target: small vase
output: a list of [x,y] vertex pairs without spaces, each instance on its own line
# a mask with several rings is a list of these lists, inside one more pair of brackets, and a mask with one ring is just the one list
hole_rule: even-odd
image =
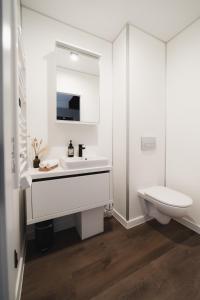
[[33,161],[33,167],[35,168],[39,168],[40,160],[37,155],[36,157],[35,155],[35,159]]

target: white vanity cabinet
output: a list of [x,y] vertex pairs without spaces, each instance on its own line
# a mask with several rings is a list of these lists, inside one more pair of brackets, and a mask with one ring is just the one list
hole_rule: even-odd
[[[103,230],[103,207],[111,202],[110,197],[110,171],[102,171],[98,172],[76,174],[61,176],[55,176],[44,178],[33,179],[31,188],[27,190],[26,198],[27,220],[27,225],[71,214],[77,213],[78,231],[83,239],[91,235],[84,232],[84,228],[95,227],[94,220],[98,220],[98,228],[101,233]],[[93,220],[93,224],[89,224],[89,227],[85,222],[90,219]]]

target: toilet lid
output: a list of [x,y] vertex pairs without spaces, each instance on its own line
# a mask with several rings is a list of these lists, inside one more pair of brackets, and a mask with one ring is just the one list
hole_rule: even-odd
[[166,187],[160,186],[155,186],[147,189],[145,189],[144,194],[153,200],[155,200],[164,204],[176,207],[183,207],[181,208],[187,207],[192,205],[192,199],[184,194],[173,190]]

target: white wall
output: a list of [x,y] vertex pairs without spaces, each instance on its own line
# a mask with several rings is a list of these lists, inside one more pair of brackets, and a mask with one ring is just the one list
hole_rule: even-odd
[[[57,86],[56,91],[58,92],[75,94],[76,95],[80,95],[80,120],[83,122],[94,122],[94,123],[99,121],[99,100],[100,102],[99,93],[99,76],[98,76],[64,68],[58,67],[56,69],[56,76]],[[57,109],[54,108],[55,114]],[[55,98],[55,93],[54,96]]]
[[[137,222],[144,220],[145,211],[143,206],[143,202],[138,198],[137,193],[138,189],[160,184],[164,185],[165,169],[165,45],[164,43],[141,31],[132,26],[128,26],[122,32],[114,43],[113,48],[113,59],[114,97],[113,101],[114,105],[113,120],[114,127],[113,132],[114,190],[114,207],[117,213],[128,220],[134,220]],[[148,137],[156,137],[156,149],[149,151],[141,151],[141,136]]]
[[[144,210],[141,204],[141,200],[138,199],[137,193],[138,189],[148,187],[154,185],[163,185],[165,172],[165,44],[157,39],[131,26],[130,25],[129,47],[129,98],[130,102],[129,107],[129,118],[130,122],[129,127],[129,164],[130,168],[129,179],[129,197],[130,207],[129,216],[131,220],[140,216],[144,215]],[[141,151],[141,137],[156,137],[156,149],[148,151]]]
[[185,30],[175,38],[168,43],[167,48],[167,149],[166,172],[167,186],[179,190],[193,198],[194,204],[190,210],[188,219],[192,222],[200,226],[200,19]]
[[127,121],[126,119],[127,115],[127,89],[126,91],[127,83],[126,60],[127,60],[126,53],[127,46],[126,43],[126,36],[127,28],[125,28],[118,37],[113,44],[113,182],[114,204],[114,209],[119,213],[126,219],[126,211],[127,207],[126,202],[126,187],[127,183],[126,176],[126,151],[127,135],[126,137]]
[[[29,119],[30,135],[44,138],[48,143],[51,148],[61,147],[65,146],[71,138],[75,145],[81,143],[86,144],[87,148],[92,149],[112,159],[112,44],[103,40],[90,35],[86,33],[63,24],[27,9],[23,8],[22,14],[23,18],[23,33],[25,45],[25,51],[27,66],[27,85],[28,107],[28,115]],[[100,64],[100,122],[98,126],[75,125],[59,124],[55,123],[55,112],[49,115],[49,107],[53,100],[48,97],[51,87],[48,86],[47,77],[47,65],[48,57],[54,52],[56,40],[61,41],[67,44],[73,44],[79,47],[101,55]]]

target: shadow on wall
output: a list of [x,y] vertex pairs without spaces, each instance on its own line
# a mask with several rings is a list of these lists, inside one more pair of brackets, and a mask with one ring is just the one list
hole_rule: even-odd
[[47,62],[47,101],[48,101],[47,105],[48,109],[47,108],[48,116],[47,120],[48,124],[48,143],[49,147],[59,146],[65,146],[71,138],[75,144],[81,143],[92,146],[97,146],[98,142],[98,127],[93,125],[66,124],[58,123],[56,121],[56,59],[54,51],[48,55],[45,58]]

